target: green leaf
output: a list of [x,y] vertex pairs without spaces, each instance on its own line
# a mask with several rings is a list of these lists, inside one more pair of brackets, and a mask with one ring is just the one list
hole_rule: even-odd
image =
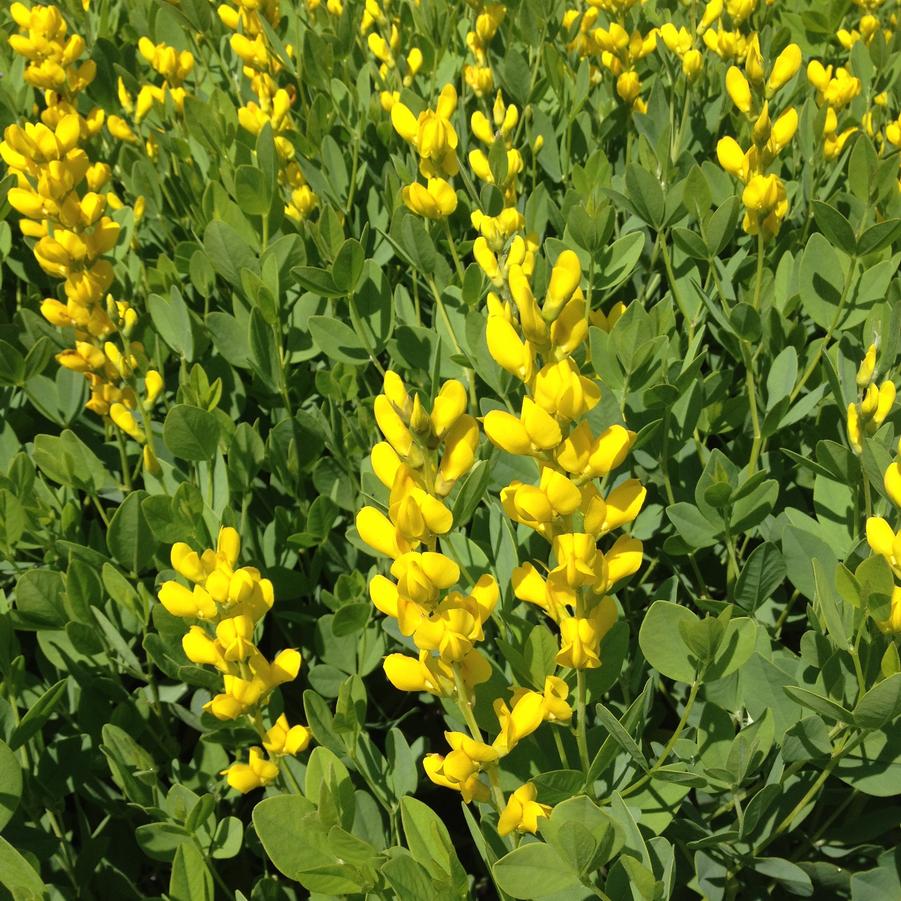
[[13,730],[9,739],[9,748],[14,751],[23,745],[40,730],[53,713],[65,694],[67,678],[63,678],[47,689],[27,711],[18,724]]
[[759,313],[749,304],[745,302],[740,302],[733,307],[729,315],[730,324],[739,338],[752,343],[756,343],[760,340],[762,333],[762,327]]
[[698,549],[711,546],[717,543],[718,538],[724,527],[712,523],[705,517],[697,507],[687,502],[679,502],[666,508],[667,516],[676,528],[679,534],[690,547]]
[[662,188],[657,178],[650,172],[636,164],[631,163],[626,166],[625,181],[628,196],[639,216],[648,224],[658,229],[664,224],[665,200]]
[[707,247],[711,256],[716,256],[722,252],[731,240],[737,226],[740,209],[739,197],[733,196],[723,202],[710,216],[705,225],[705,235]]
[[331,360],[356,365],[361,365],[368,361],[368,354],[360,339],[352,329],[342,321],[325,316],[312,316],[308,323],[311,336],[316,344],[325,356]]
[[292,273],[298,283],[306,290],[318,296],[335,298],[342,297],[346,292],[337,286],[331,272],[321,268],[309,266],[302,266],[293,268]]
[[580,883],[579,876],[563,859],[556,849],[542,842],[530,842],[509,853],[496,862],[492,868],[492,873],[499,888],[511,897],[518,899],[536,899],[576,889]]
[[793,700],[831,720],[842,722],[852,722],[852,713],[836,702],[818,693],[806,688],[790,685],[785,685],[784,690]]
[[418,775],[416,765],[416,759],[404,735],[399,729],[392,727],[388,732],[386,739],[386,751],[394,796],[399,798],[415,792],[418,785]]
[[158,294],[151,294],[147,299],[148,310],[159,335],[171,349],[189,361],[193,359],[194,346],[192,324],[188,309],[178,289],[173,284],[168,301]]
[[178,845],[170,874],[169,895],[174,901],[212,901],[215,896],[212,876],[200,851],[194,842]]
[[453,520],[455,528],[460,528],[465,526],[474,514],[486,492],[492,475],[492,469],[489,461],[479,460],[470,471],[463,482],[453,504]]
[[693,682],[697,673],[696,666],[691,660],[692,654],[682,635],[680,627],[684,624],[690,626],[699,622],[697,615],[687,608],[667,601],[657,600],[651,606],[644,618],[639,633],[639,644],[643,653],[651,666],[663,675],[674,680],[689,683]]
[[405,849],[398,849],[398,853],[387,861],[381,868],[381,872],[387,880],[398,898],[422,899],[439,897],[435,883],[424,867],[413,859],[412,855]]
[[828,240],[849,255],[854,254],[857,248],[857,244],[852,226],[845,216],[832,206],[819,200],[812,200],[812,207],[815,220],[821,231]]
[[235,197],[240,208],[245,214],[262,216],[268,214],[272,203],[273,194],[271,183],[261,170],[249,165],[239,165],[235,171]]
[[23,781],[20,765],[12,749],[4,742],[0,740],[0,832],[12,817],[18,807],[22,792]]
[[35,463],[50,479],[64,485],[81,489],[93,494],[97,494],[112,483],[112,478],[101,461],[75,433],[65,429],[59,436],[37,435],[34,440],[33,458]]
[[216,452],[219,440],[219,420],[212,412],[186,404],[177,404],[170,409],[163,424],[163,440],[174,456],[180,459],[191,461],[210,461]]
[[305,870],[331,863],[331,858],[321,854],[302,840],[301,822],[316,808],[305,798],[295,794],[283,794],[267,798],[256,805],[252,816],[254,828],[269,858],[279,871],[289,878],[299,880]]
[[0,883],[11,895],[17,901],[26,901],[32,899],[44,898],[48,889],[42,881],[39,874],[19,852],[0,835]]
[[357,289],[362,274],[365,259],[363,249],[359,241],[353,238],[348,238],[344,243],[336,256],[331,268],[331,275],[336,288],[344,294],[351,294]]
[[703,674],[705,682],[710,682],[727,677],[742,667],[750,658],[754,652],[757,639],[757,622],[747,617],[731,618],[718,642],[712,661]]
[[407,845],[415,860],[424,866],[432,877],[440,880],[450,877],[456,879],[465,874],[454,850],[454,844],[442,819],[426,805],[411,796],[405,796],[400,801],[401,817]]
[[878,729],[888,724],[901,713],[901,673],[895,673],[869,689],[866,693],[858,702],[853,711],[853,718],[855,723],[863,729]]
[[787,889],[791,894],[809,897],[813,895],[813,884],[809,875],[797,864],[785,859],[784,858],[772,858],[755,859],[753,869],[757,872],[772,879]]
[[243,267],[254,272],[258,271],[258,259],[256,254],[236,230],[224,221],[214,220],[207,225],[204,234],[204,249],[216,273],[224,278],[237,288],[241,283],[240,272]]
[[279,357],[279,351],[272,326],[267,320],[261,309],[255,307],[251,312],[249,323],[249,338],[250,360],[253,369],[269,390],[274,392],[279,389],[281,375]]
[[16,623],[18,627],[38,630],[44,628],[58,628],[64,625],[67,620],[63,599],[63,581],[60,573],[46,569],[30,569],[20,575],[16,583],[15,602]]
[[800,278],[799,284],[801,304],[805,312],[820,328],[829,329],[835,319],[843,289],[845,276],[838,255],[826,238],[819,234],[812,234],[801,257]]
[[632,758],[644,772],[648,769],[648,763],[638,744],[627,731],[613,713],[601,703],[597,703],[596,708],[596,714],[600,723],[614,739]]
[[600,255],[599,270],[595,281],[597,287],[603,290],[611,290],[621,284],[631,275],[643,252],[645,241],[645,236],[643,232],[637,231],[624,235],[602,250]]
[[901,234],[901,219],[893,218],[875,224],[866,229],[861,236],[858,243],[859,254],[864,255],[881,250],[891,245]]
[[741,570],[734,589],[734,602],[748,611],[753,611],[766,601],[783,581],[786,575],[785,562],[777,546],[770,542],[764,542],[752,551]]
[[107,546],[114,559],[130,572],[137,574],[144,570],[153,558],[157,547],[157,542],[142,509],[142,501],[146,494],[140,490],[130,493],[116,510],[110,522],[107,534]]

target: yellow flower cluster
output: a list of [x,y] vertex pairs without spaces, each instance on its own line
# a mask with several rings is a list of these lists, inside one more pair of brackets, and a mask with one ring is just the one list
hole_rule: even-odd
[[[892,571],[895,581],[890,607],[889,616],[879,624],[884,631],[901,634],[901,575],[901,529],[897,533],[883,517],[871,517],[867,519],[866,530],[867,541],[873,552],[885,558]],[[898,454],[883,474],[885,491],[896,508],[901,509],[901,441],[899,441]]]
[[823,151],[825,159],[832,160],[840,154],[846,142],[858,128],[850,126],[839,133],[838,113],[845,107],[861,92],[861,81],[853,75],[847,67],[839,67],[834,69],[832,65],[825,66],[817,60],[811,60],[807,68],[808,81],[816,90],[818,105],[826,107],[826,116],[823,128]]
[[417,181],[403,188],[402,195],[404,203],[412,212],[430,219],[443,219],[452,214],[457,207],[457,198],[453,187],[446,179],[457,174],[460,168],[457,156],[458,137],[451,120],[457,106],[457,94],[453,84],[446,84],[442,89],[435,109],[424,109],[417,118],[405,104],[396,101],[391,108],[392,123],[396,131],[418,153],[420,174],[427,180],[425,185]]
[[[502,93],[498,91],[493,105],[491,119],[480,111],[473,112],[471,119],[471,128],[474,136],[490,150],[496,140],[503,141],[506,152],[506,173],[501,183],[497,185],[503,192],[506,203],[510,205],[515,204],[518,191],[517,178],[525,166],[520,151],[512,146],[512,137],[519,121],[519,110],[514,104],[504,104]],[[479,179],[488,184],[495,184],[495,178],[492,172],[487,154],[480,147],[469,152],[468,160],[471,168]]]
[[518,568],[514,575],[514,592],[519,599],[538,605],[559,625],[561,646],[557,658],[558,664],[578,669],[600,666],[599,644],[617,617],[615,603],[605,594],[614,584],[639,569],[642,555],[641,543],[631,537],[621,536],[605,554],[598,547],[598,540],[613,530],[631,522],[639,514],[646,492],[637,480],[626,481],[604,497],[593,480],[606,477],[624,461],[636,435],[615,424],[596,437],[585,417],[601,398],[597,384],[581,374],[574,355],[586,341],[588,324],[579,260],[572,251],[563,251],[554,265],[543,304],[539,307],[522,266],[511,265],[507,281],[511,301],[490,294],[487,340],[490,353],[500,366],[522,381],[526,390],[519,417],[499,409],[486,414],[483,427],[491,442],[509,453],[533,457],[541,474],[537,485],[514,481],[500,493],[505,513],[514,521],[534,529],[551,543],[555,562],[545,579],[532,563]]
[[262,716],[271,693],[277,686],[296,679],[302,662],[298,650],[288,649],[279,652],[270,663],[254,644],[254,630],[275,603],[272,584],[254,567],[236,567],[240,552],[240,538],[235,528],[223,527],[219,532],[216,549],[206,549],[200,554],[182,541],[172,546],[170,556],[173,569],[191,584],[191,589],[176,580],[164,581],[157,594],[167,612],[192,623],[181,641],[185,654],[194,664],[214,666],[223,675],[223,690],[203,707],[220,721],[247,717],[257,732],[268,758],[259,747],[251,748],[248,762],[236,762],[223,772],[232,788],[244,793],[272,782],[279,774],[279,757],[286,755],[295,755],[306,749],[311,737],[309,730],[301,725],[290,726],[282,714],[267,731]]
[[700,72],[703,64],[703,57],[699,49],[695,47],[694,39],[690,31],[683,26],[678,28],[672,23],[666,23],[659,28],[658,33],[667,48],[678,57],[683,73],[689,82],[694,81]]
[[[500,590],[494,577],[483,574],[467,594],[452,590],[462,576],[457,563],[436,549],[438,538],[450,531],[454,518],[444,502],[458,480],[472,468],[479,437],[477,421],[466,412],[466,390],[454,379],[443,384],[429,413],[416,395],[412,399],[397,373],[387,372],[383,392],[375,399],[375,419],[386,440],[374,446],[371,457],[373,471],[389,492],[387,516],[373,506],[362,507],[356,518],[357,533],[371,548],[391,559],[390,576],[377,575],[370,581],[370,595],[376,608],[396,620],[401,633],[411,638],[419,653],[418,658],[399,653],[389,654],[383,665],[387,678],[400,691],[423,691],[457,699],[471,732],[446,732],[451,751],[445,756],[430,753],[423,762],[428,777],[437,784],[460,791],[465,801],[487,800],[491,791],[478,777],[483,768],[494,766],[523,738],[536,730],[546,720],[567,723],[573,714],[566,700],[569,689],[562,679],[549,676],[543,693],[517,689],[509,706],[501,698],[494,701],[499,733],[491,745],[484,742],[472,715],[472,689],[490,677],[491,665],[475,645],[484,638],[483,626],[499,601]],[[501,796],[496,800],[499,813],[505,807]]]
[[412,47],[405,56],[398,53],[401,43],[401,18],[391,14],[391,0],[366,0],[360,26],[360,34],[367,36],[367,46],[378,63],[378,71],[382,86],[380,102],[383,109],[389,111],[400,100],[400,87],[410,87],[424,62],[422,51],[417,47]]
[[[130,94],[122,78],[118,78],[117,87],[119,100],[125,112],[132,116],[135,125],[140,125],[154,107],[164,105],[168,94],[177,112],[182,113],[187,92],[182,84],[194,68],[194,57],[188,50],[178,51],[165,43],[155,44],[147,36],[139,38],[138,47],[140,55],[164,79],[160,85],[149,83],[141,85],[135,98]],[[139,143],[139,137],[123,118],[111,115],[107,121],[108,130],[115,138],[131,143]],[[157,141],[152,133],[146,140],[145,149],[151,160],[157,155]]]
[[491,796],[489,786],[478,777],[486,770],[496,791],[496,805],[507,834],[515,828],[521,831],[536,832],[535,816],[547,815],[549,808],[539,805],[545,811],[539,814],[531,806],[524,815],[527,801],[534,802],[534,786],[524,792],[525,786],[513,794],[506,806],[497,785],[497,768],[499,761],[513,750],[520,741],[533,733],[545,722],[567,725],[572,717],[572,709],[567,700],[569,689],[565,681],[555,676],[547,676],[543,693],[521,688],[514,690],[510,706],[502,699],[496,699],[493,706],[498,722],[498,735],[490,745],[484,741],[477,725],[470,721],[470,736],[463,732],[447,731],[444,736],[451,750],[445,755],[432,753],[425,756],[423,766],[429,779],[436,784],[460,792],[464,803],[488,801]]
[[872,435],[886,419],[894,404],[896,393],[895,384],[887,378],[878,388],[876,382],[877,345],[871,344],[858,370],[856,381],[860,397],[857,402],[849,403],[847,411],[847,429],[849,442],[855,454],[861,455],[863,434]]
[[[0,145],[0,154],[18,183],[8,191],[9,204],[23,216],[20,226],[24,235],[37,239],[32,252],[44,272],[63,280],[64,301],[47,297],[40,306],[43,316],[55,326],[73,330],[74,346],[56,355],[62,366],[85,375],[91,390],[86,407],[109,420],[141,444],[147,441],[146,423],[139,425],[136,369],[145,368],[143,411],[151,407],[163,389],[161,374],[147,367],[142,345],[129,339],[137,321],[137,312],[127,301],[115,301],[108,292],[113,280],[113,265],[105,257],[117,243],[121,227],[106,212],[122,206],[112,191],[103,192],[110,179],[109,166],[91,162],[81,144],[101,128],[105,116],[97,108],[84,117],[77,110],[78,95],[92,80],[96,71],[93,61],[78,62],[86,47],[83,39],[76,35],[67,36],[67,26],[58,9],[47,5],[28,8],[17,2],[10,9],[21,33],[10,37],[10,45],[29,60],[25,75],[27,82],[44,90],[45,107],[40,122],[9,126]],[[144,445],[145,465],[153,470],[157,464],[150,444]],[[140,218],[143,203],[135,203],[135,217]]]
[[851,29],[841,28],[836,32],[837,39],[846,50],[852,49],[855,44],[862,40],[866,45],[870,44],[877,33],[881,30],[885,37],[886,42],[890,41],[893,35],[893,29],[883,27],[877,14],[885,0],[853,0],[854,5],[862,12],[861,16],[856,27]]
[[642,84],[636,66],[638,62],[656,49],[656,28],[643,35],[638,29],[629,34],[619,22],[612,22],[608,28],[596,28],[592,33],[593,42],[600,52],[601,63],[616,77],[616,91],[621,100],[631,106],[633,110],[644,113],[647,109],[647,105],[640,95]]
[[741,29],[746,25],[758,6],[758,0],[711,0],[707,4],[696,31],[702,38],[707,48],[722,59],[729,61],[741,61],[747,56],[749,35]]
[[[652,29],[643,35],[640,30],[628,31],[625,18],[629,10],[638,4],[639,0],[589,0],[588,9],[570,8],[564,11],[562,26],[573,34],[567,47],[583,58],[598,62],[616,78],[615,87],[619,98],[638,112],[646,112],[646,104],[640,96],[641,82],[636,66],[639,61],[654,51],[656,47],[657,29]],[[606,28],[597,25],[599,15],[603,10],[612,20]],[[599,70],[595,67],[591,73],[596,80],[599,76]]]
[[436,549],[438,537],[449,533],[454,519],[445,502],[457,481],[473,467],[479,437],[477,421],[466,412],[467,399],[465,387],[455,379],[443,383],[430,413],[422,405],[417,394],[412,399],[399,376],[390,370],[385,376],[384,392],[375,398],[375,419],[386,440],[376,444],[371,453],[372,470],[388,491],[387,516],[372,505],[361,508],[355,521],[361,539],[376,551],[392,559],[391,579],[379,574],[370,583],[370,596],[378,610],[397,619],[401,633],[412,638],[420,653],[419,659],[391,654],[384,664],[387,676],[399,689],[451,694],[455,689],[454,668],[461,667],[471,685],[486,679],[488,666],[473,646],[483,638],[482,627],[499,599],[498,585],[492,578],[483,575],[466,595],[450,590],[460,579],[459,565]]
[[[317,205],[317,198],[307,183],[297,160],[295,147],[287,134],[296,129],[290,110],[295,98],[294,88],[288,89],[279,87],[276,79],[283,66],[269,47],[263,26],[264,20],[274,27],[278,25],[280,13],[278,0],[233,0],[219,6],[217,12],[224,25],[235,33],[230,37],[230,47],[243,63],[243,71],[257,100],[245,103],[238,111],[239,124],[252,135],[258,135],[266,123],[270,124],[281,165],[278,178],[286,187],[288,197],[284,209],[286,215],[298,222],[306,219]],[[289,54],[293,52],[290,44],[286,49]]]
[[745,211],[743,226],[748,234],[771,238],[776,235],[789,209],[784,183],[778,175],[766,171],[795,135],[798,125],[797,109],[790,107],[772,121],[769,107],[770,101],[779,90],[794,77],[801,65],[801,50],[797,44],[790,44],[778,55],[767,76],[767,66],[760,52],[758,37],[755,33],[748,42],[743,71],[733,64],[726,73],[726,88],[734,105],[747,119],[751,127],[751,142],[746,152],[733,137],[725,137],[717,143],[717,157],[723,169],[741,180],[745,186],[742,195]]
[[467,0],[468,4],[473,7],[475,14],[474,28],[466,34],[466,43],[476,63],[464,65],[463,74],[466,83],[477,97],[483,97],[489,94],[494,87],[494,77],[489,63],[488,52],[489,46],[505,17],[508,9],[502,3],[488,2],[481,0]]

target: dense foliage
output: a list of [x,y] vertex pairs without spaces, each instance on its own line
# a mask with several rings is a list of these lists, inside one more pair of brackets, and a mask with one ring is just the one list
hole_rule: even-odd
[[901,341],[901,10],[895,0],[326,0],[67,0],[4,4],[0,26],[0,281],[0,896],[24,898],[464,898],[749,899],[797,896],[874,901],[901,897],[901,464],[895,384]]

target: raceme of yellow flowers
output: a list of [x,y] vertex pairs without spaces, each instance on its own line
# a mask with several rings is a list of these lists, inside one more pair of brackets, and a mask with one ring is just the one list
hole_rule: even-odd
[[784,183],[778,175],[767,171],[784,148],[789,145],[798,128],[798,115],[795,107],[789,107],[774,119],[770,118],[770,101],[796,74],[802,63],[800,46],[792,43],[786,46],[778,56],[767,74],[767,65],[760,52],[758,37],[755,33],[748,41],[743,71],[733,64],[726,73],[726,88],[734,105],[746,118],[750,126],[750,144],[746,152],[735,138],[725,136],[717,144],[717,157],[723,169],[741,180],[745,186],[742,195],[745,212],[743,227],[748,234],[771,238],[776,235],[789,209]]
[[[187,92],[182,84],[194,68],[194,57],[188,50],[180,51],[163,43],[155,44],[146,35],[138,41],[139,53],[152,69],[163,77],[162,85],[147,83],[141,85],[136,97],[132,97],[120,75],[117,84],[119,100],[125,112],[132,116],[135,125],[139,126],[154,107],[165,105],[166,97],[170,97],[177,112],[182,113]],[[107,126],[111,134],[118,139],[131,143],[139,143],[139,138],[125,120],[117,116],[108,116]],[[151,160],[157,156],[156,138],[152,134],[147,137],[145,144],[146,151]]]
[[758,0],[711,0],[706,5],[697,29],[708,49],[725,61],[740,61],[744,59],[748,51],[749,34],[743,30],[758,7]]
[[424,58],[421,50],[417,47],[412,47],[405,56],[397,54],[401,44],[401,18],[391,14],[391,0],[366,0],[360,24],[360,34],[366,36],[368,48],[377,61],[379,78],[381,83],[380,102],[383,109],[389,111],[400,99],[400,87],[410,87],[423,64]]
[[[36,239],[33,250],[37,262],[47,274],[62,279],[65,300],[46,298],[41,305],[42,315],[55,326],[73,331],[73,347],[58,354],[57,361],[66,368],[84,374],[91,388],[87,408],[111,421],[125,433],[144,445],[144,464],[151,470],[158,466],[149,440],[145,415],[162,392],[163,382],[158,370],[148,368],[142,345],[129,339],[137,321],[137,313],[127,301],[117,301],[108,293],[113,281],[113,266],[105,257],[116,244],[121,227],[106,213],[123,205],[112,191],[103,191],[111,176],[108,165],[91,162],[82,144],[99,131],[105,118],[102,110],[93,109],[85,117],[76,110],[78,95],[93,79],[97,68],[91,60],[80,62],[86,46],[80,35],[67,35],[68,27],[56,6],[35,6],[30,9],[15,2],[10,11],[21,32],[10,37],[11,48],[28,60],[25,81],[44,92],[45,105],[40,122],[9,126],[0,145],[0,154],[18,183],[8,192],[9,203],[24,217],[19,224],[25,236]],[[142,404],[138,400],[138,369],[144,369]],[[142,203],[135,203],[135,217],[140,218]]]
[[882,31],[887,42],[891,39],[894,30],[884,27],[877,14],[885,0],[854,0],[854,4],[862,13],[856,27],[850,29],[840,28],[836,33],[836,37],[845,49],[850,50],[857,42],[862,40],[868,46],[878,32]]
[[171,547],[171,567],[193,587],[174,580],[165,581],[159,589],[158,598],[169,613],[184,620],[189,627],[182,641],[185,656],[194,663],[213,667],[222,674],[223,690],[203,707],[217,719],[227,721],[246,719],[259,735],[262,746],[250,748],[247,762],[235,762],[223,772],[230,786],[242,793],[267,785],[278,778],[280,757],[301,753],[310,743],[311,732],[303,725],[291,726],[282,714],[267,728],[263,721],[271,693],[275,688],[296,678],[301,666],[301,656],[296,649],[282,650],[270,663],[254,643],[254,633],[274,603],[273,585],[255,567],[236,567],[240,552],[240,537],[235,529],[223,526],[219,533],[216,547],[199,553],[181,541]]
[[858,370],[856,382],[860,397],[858,401],[849,403],[847,410],[847,429],[849,442],[854,453],[858,455],[862,454],[862,438],[864,434],[872,436],[882,424],[892,409],[897,391],[893,382],[887,379],[877,386],[877,345],[871,344]]
[[[589,0],[588,9],[570,8],[565,11],[562,21],[563,27],[572,35],[567,47],[593,63],[598,62],[616,78],[615,89],[620,99],[639,112],[646,112],[646,104],[640,95],[641,81],[637,68],[637,63],[656,49],[657,29],[652,29],[645,34],[636,29],[630,33],[625,26],[625,16],[632,7],[638,5],[638,0]],[[597,25],[600,11],[606,11],[613,20],[606,28]],[[599,70],[595,67],[592,74],[596,80],[599,76]]]
[[[248,101],[238,111],[239,124],[251,134],[258,135],[266,123],[270,124],[281,165],[279,175],[280,181],[286,186],[288,197],[284,213],[296,221],[303,221],[317,205],[317,198],[307,183],[296,157],[296,149],[287,134],[295,129],[290,109],[296,98],[296,90],[279,87],[276,79],[282,67],[276,55],[268,45],[262,23],[264,19],[275,28],[279,24],[280,14],[278,0],[233,0],[219,6],[217,10],[220,19],[226,27],[235,32],[230,39],[230,47],[243,63],[243,73],[257,99]],[[288,44],[286,51],[291,55],[294,49]]]
[[[891,602],[889,616],[878,624],[884,631],[901,634],[901,528],[897,532],[883,517],[869,517],[866,524],[866,534],[868,543],[873,552],[883,557],[891,568],[895,581]],[[897,510],[901,510],[901,441],[899,441],[898,454],[884,473],[884,489]]]
[[515,597],[539,606],[558,626],[561,637],[557,663],[578,670],[600,666],[599,647],[602,639],[617,617],[615,603],[606,593],[614,584],[638,570],[642,555],[641,542],[623,535],[604,553],[597,542],[612,531],[633,521],[640,511],[646,492],[637,480],[624,481],[604,497],[594,480],[606,477],[623,462],[636,436],[617,424],[596,435],[585,418],[601,397],[596,383],[581,374],[576,356],[587,336],[586,302],[580,288],[581,270],[577,256],[567,249],[557,258],[541,308],[534,297],[526,274],[518,264],[510,267],[508,283],[513,302],[490,296],[486,338],[490,353],[500,366],[523,382],[525,392],[519,416],[497,409],[486,414],[483,427],[490,441],[508,453],[533,457],[539,472],[538,485],[513,482],[500,493],[504,511],[513,521],[534,529],[550,543],[554,562],[545,576],[530,562],[514,572]]
[[825,66],[817,60],[810,60],[807,69],[808,82],[816,89],[817,104],[826,107],[826,116],[823,128],[823,151],[825,159],[830,160],[836,158],[841,152],[846,142],[857,130],[855,126],[848,127],[839,132],[839,114],[861,91],[861,81],[851,74],[850,70],[846,67]]
[[427,180],[425,185],[417,181],[403,188],[402,195],[404,203],[412,212],[430,219],[444,219],[456,210],[457,198],[452,185],[446,180],[460,172],[457,155],[458,137],[451,120],[457,106],[457,94],[453,84],[445,84],[434,109],[424,109],[417,118],[408,107],[399,101],[391,107],[392,124],[397,132],[415,151],[419,158],[419,172]]
[[466,64],[463,69],[463,76],[466,83],[476,96],[481,98],[489,94],[494,89],[494,78],[488,54],[489,46],[506,15],[507,9],[502,3],[488,2],[481,0],[467,0],[468,4],[473,7],[475,14],[474,28],[466,34],[466,43],[475,61],[475,64]]

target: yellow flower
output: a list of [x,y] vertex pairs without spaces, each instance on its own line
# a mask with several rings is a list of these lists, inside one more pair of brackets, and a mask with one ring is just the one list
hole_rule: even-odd
[[523,785],[511,794],[504,809],[501,813],[498,822],[498,833],[503,837],[515,830],[521,833],[537,833],[539,817],[549,817],[551,810],[551,806],[536,802],[537,791],[534,785],[530,782]]
[[519,418],[500,410],[492,410],[484,417],[483,426],[486,434],[491,441],[502,449],[512,454],[527,455],[539,450],[548,450],[559,445],[562,439],[562,433],[556,420],[529,398],[523,398],[521,414]]
[[286,755],[295,756],[305,750],[311,741],[312,735],[307,727],[300,725],[290,726],[286,717],[283,713],[268,731],[262,745],[270,755]]
[[895,533],[887,521],[880,517],[869,517],[866,524],[866,535],[868,543],[873,552],[885,558],[891,567],[897,578],[901,579],[901,531]]
[[727,72],[726,77],[726,89],[735,106],[742,112],[746,114],[750,114],[752,105],[752,97],[749,84],[743,73],[735,66],[731,66]]
[[490,792],[488,788],[478,777],[478,771],[473,772],[461,781],[457,777],[462,769],[452,761],[450,765],[450,774],[446,773],[445,768],[447,758],[438,754],[427,754],[423,760],[423,767],[429,779],[435,784],[461,792],[464,803],[469,803],[473,801],[484,802],[490,798]]
[[221,775],[225,775],[229,786],[243,794],[247,793],[257,788],[263,787],[271,783],[278,777],[279,771],[278,765],[270,760],[265,759],[261,749],[257,747],[252,747],[249,752],[248,763],[236,762],[225,770],[221,771]]
[[600,400],[600,391],[596,382],[580,374],[577,367],[569,356],[560,361],[544,366],[537,374],[535,379],[534,394],[535,402],[548,413],[558,420],[567,421],[579,418],[595,407]]
[[766,84],[766,96],[771,97],[777,90],[788,82],[799,71],[802,61],[802,53],[798,44],[792,43],[784,48],[775,61]]
[[560,624],[561,647],[555,659],[558,664],[576,669],[587,669],[600,667],[601,663],[599,652],[601,641],[616,621],[617,613],[615,604],[610,596],[605,596],[588,616],[567,616],[561,619]]
[[453,213],[457,205],[457,197],[451,185],[442,178],[429,178],[426,187],[417,181],[403,188],[402,197],[405,205],[414,213],[435,220],[445,218]]
[[543,317],[550,322],[556,319],[560,312],[572,296],[574,291],[579,287],[581,280],[581,265],[578,257],[572,250],[564,250],[558,257],[553,267],[542,310]]
[[[901,508],[901,463],[897,458],[889,466],[886,470],[884,476],[884,485],[886,492],[891,500],[897,507]],[[901,454],[901,447],[899,447],[899,454]]]
[[507,755],[519,741],[536,731],[545,719],[545,699],[541,693],[522,689],[515,699],[511,710],[502,699],[495,699],[493,707],[500,726],[500,732],[492,745],[500,755]]

